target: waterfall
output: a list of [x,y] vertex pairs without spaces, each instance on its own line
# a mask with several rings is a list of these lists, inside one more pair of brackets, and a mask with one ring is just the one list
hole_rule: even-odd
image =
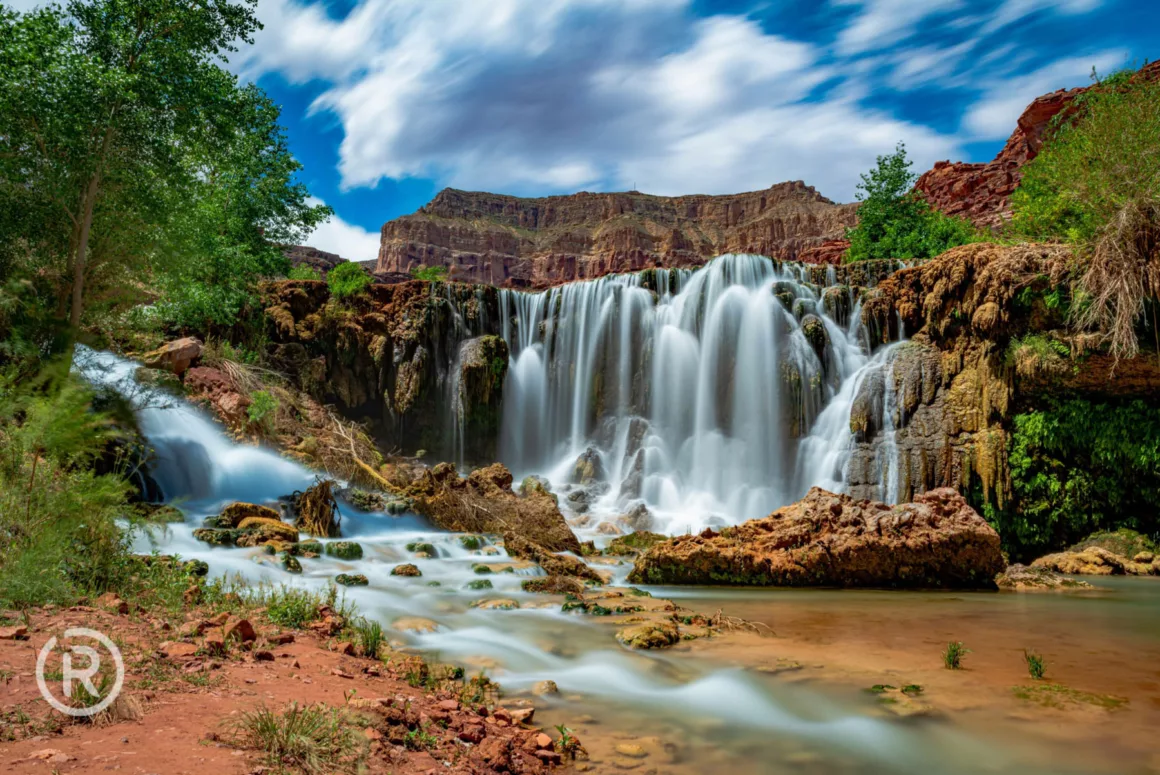
[[741,254],[721,256],[699,270],[659,270],[568,284],[540,293],[500,291],[501,331],[511,352],[500,444],[501,458],[517,475],[540,474],[567,490],[577,458],[597,459],[602,478],[588,487],[594,513],[621,514],[639,502],[648,506],[656,528],[671,533],[757,518],[801,497],[813,484],[841,490],[852,443],[849,414],[863,380],[882,371],[885,350],[869,358],[858,304],[831,267],[824,273],[826,288],[809,282],[807,268]]

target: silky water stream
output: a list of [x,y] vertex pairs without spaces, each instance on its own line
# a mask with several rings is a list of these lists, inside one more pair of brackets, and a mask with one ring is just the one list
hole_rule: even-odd
[[[612,772],[639,764],[642,771],[698,773],[870,773],[1067,772],[1066,757],[1043,767],[1041,752],[1018,745],[993,745],[941,719],[908,723],[879,716],[871,704],[847,693],[792,682],[682,652],[636,653],[620,647],[609,628],[590,618],[560,613],[558,606],[543,608],[544,598],[520,591],[520,573],[490,575],[495,589],[475,592],[467,587],[480,556],[462,547],[458,536],[435,530],[417,515],[392,516],[341,507],[343,537],[363,544],[364,559],[352,563],[324,557],[302,561],[303,575],[289,576],[259,550],[212,548],[191,538],[202,519],[234,501],[270,502],[313,484],[316,474],[265,449],[233,443],[201,410],[135,382],[136,363],[108,354],[81,350],[77,366],[91,381],[115,388],[135,401],[141,430],[157,452],[150,471],[165,497],[185,514],[186,521],[138,538],[140,551],[158,550],[208,562],[212,576],[237,575],[249,582],[287,583],[322,588],[341,572],[365,573],[371,584],[345,593],[366,614],[389,626],[401,617],[427,617],[438,624],[436,632],[395,634],[410,647],[473,670],[484,666],[509,694],[525,692],[541,679],[556,681],[561,694],[536,700],[539,724],[568,724],[593,751],[593,770]],[[627,738],[643,742],[653,755],[642,761],[617,756],[612,748]],[[472,609],[471,603],[485,597],[514,598],[525,607],[509,611]],[[390,568],[402,561],[414,562],[423,572],[421,579],[389,576]],[[417,560],[404,547],[415,540],[433,544],[438,556]],[[614,569],[620,581],[630,568],[625,564]],[[908,596],[898,593],[898,606],[908,605]]]

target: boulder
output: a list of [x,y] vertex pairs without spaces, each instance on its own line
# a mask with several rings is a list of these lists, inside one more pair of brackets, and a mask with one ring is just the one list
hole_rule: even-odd
[[363,548],[358,542],[341,541],[324,544],[324,550],[326,555],[340,559],[349,560],[356,560],[363,558]]
[[299,536],[298,532],[293,526],[279,520],[262,517],[248,517],[239,524],[238,529],[245,532],[258,534],[263,540],[280,541],[291,543],[297,543]]
[[1150,575],[1152,565],[1135,562],[1098,546],[1092,546],[1079,551],[1068,551],[1048,555],[1039,558],[1032,563],[1032,568],[1043,569],[1063,574],[1086,575]]
[[674,645],[680,641],[680,633],[677,624],[671,621],[660,621],[631,626],[617,632],[616,639],[629,648],[638,649],[645,649],[664,648]]
[[506,534],[504,538],[505,549],[510,556],[531,561],[540,566],[548,576],[564,576],[603,583],[601,577],[579,558],[563,554],[556,554],[549,551],[544,547],[515,534]]
[[403,564],[397,566],[392,569],[391,576],[412,577],[420,577],[422,574],[418,567],[412,564]]
[[895,506],[838,495],[815,487],[800,501],[765,517],[717,532],[708,529],[699,535],[680,536],[656,545],[639,558],[629,578],[630,583],[913,588],[994,588],[994,577],[1005,568],[998,534],[952,488],[935,489],[915,498],[914,502]]
[[227,507],[216,519],[215,526],[219,528],[238,528],[246,518],[259,518],[281,522],[281,515],[273,509],[265,506],[242,502],[237,502]]
[[589,447],[578,458],[574,464],[571,479],[573,483],[581,485],[589,485],[606,481],[606,475],[602,458],[596,449]]
[[512,475],[506,467],[498,463],[472,472],[466,477],[459,477],[454,464],[444,463],[421,472],[401,493],[412,500],[415,511],[427,517],[439,527],[452,532],[504,534],[511,533],[535,538],[536,542],[551,551],[580,551],[580,545],[561,514],[554,497],[543,488],[533,486],[525,487],[525,494],[522,498],[511,491]]
[[197,540],[205,542],[215,546],[230,546],[234,545],[238,537],[238,531],[229,529],[205,528],[200,528],[193,531],[193,537]]
[[363,574],[340,574],[335,577],[335,583],[342,586],[369,586],[369,579]]
[[543,576],[525,580],[520,584],[524,592],[534,593],[568,595],[578,596],[582,595],[585,590],[585,585],[576,578],[561,576]]
[[1010,566],[996,578],[996,584],[1001,590],[1020,591],[1062,591],[1091,589],[1091,585],[1086,582],[1074,579],[1042,567],[1037,568],[1019,564],[1015,564]]
[[143,360],[146,366],[150,368],[170,371],[178,376],[183,375],[195,361],[201,357],[203,349],[202,342],[193,337],[187,337],[164,344],[159,348],[144,355]]

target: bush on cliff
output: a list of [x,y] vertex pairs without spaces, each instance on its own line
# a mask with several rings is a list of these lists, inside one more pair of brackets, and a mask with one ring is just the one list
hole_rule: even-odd
[[1029,559],[1045,551],[1068,546],[1095,531],[1126,527],[1154,536],[1160,529],[1160,519],[1155,504],[1160,502],[1160,409],[1141,401],[1118,404],[1072,399],[1054,402],[1045,408],[1016,415],[1008,454],[1014,501],[1002,510],[987,505],[986,516],[998,530],[1012,559]]
[[857,198],[862,203],[858,210],[858,225],[846,232],[851,244],[846,254],[846,261],[881,259],[922,259],[938,255],[953,247],[978,240],[976,232],[970,223],[962,219],[949,217],[931,207],[923,197],[911,189],[917,177],[911,170],[912,163],[907,159],[904,144],[899,143],[894,153],[878,157],[876,168],[861,176]]
[[1028,239],[1068,241],[1076,247],[1079,303],[1071,310],[1075,324],[1102,332],[1116,356],[1131,357],[1139,351],[1138,323],[1151,318],[1160,295],[1160,83],[1126,71],[1104,79],[1074,101],[1072,109],[1060,113],[1049,127],[1041,153],[1025,167],[1021,184],[1012,197],[1012,232]]
[[371,278],[359,263],[347,262],[338,265],[328,273],[327,281],[330,292],[334,298],[342,300],[362,293],[372,282]]

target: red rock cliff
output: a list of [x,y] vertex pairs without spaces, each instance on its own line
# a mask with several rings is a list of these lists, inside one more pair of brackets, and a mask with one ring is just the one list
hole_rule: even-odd
[[[915,189],[921,193],[938,209],[950,215],[966,217],[980,227],[996,228],[1011,217],[1010,197],[1020,181],[1022,167],[1037,156],[1043,144],[1045,133],[1052,119],[1071,104],[1076,97],[1092,87],[1085,87],[1068,90],[1059,90],[1036,98],[1025,110],[1018,120],[1016,128],[999,154],[990,163],[938,162],[916,182]],[[1160,78],[1160,60],[1143,67],[1135,77]]]
[[632,192],[599,194],[588,193],[532,199],[446,189],[418,212],[384,224],[376,273],[406,272],[417,265],[447,266],[453,279],[497,285],[537,287],[657,266],[699,266],[712,257],[729,252],[748,252],[789,260],[816,255],[828,256],[826,248],[854,224],[856,205],[837,205],[801,181],[778,184],[764,191],[722,196],[694,195],[668,198]]

